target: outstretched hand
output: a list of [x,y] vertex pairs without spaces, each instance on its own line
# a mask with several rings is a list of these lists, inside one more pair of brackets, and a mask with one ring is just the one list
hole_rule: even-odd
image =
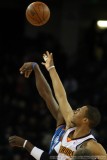
[[33,70],[33,64],[36,64],[37,66],[37,63],[31,62],[26,62],[26,64],[25,62],[19,70],[21,75],[22,74],[23,74],[25,78],[29,78],[30,75]]
[[49,51],[45,51],[47,52],[43,54],[43,58],[44,62],[42,62],[42,66],[43,64],[45,66],[48,71],[51,66],[54,66],[53,57],[52,53],[49,53]]
[[9,139],[9,143],[11,147],[16,147],[14,146],[19,147],[23,147],[23,145],[25,141],[26,140],[22,138],[17,136],[10,136]]

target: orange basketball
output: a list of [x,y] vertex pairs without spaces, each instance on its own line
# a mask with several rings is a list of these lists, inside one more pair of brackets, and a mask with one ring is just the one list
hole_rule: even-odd
[[26,12],[26,17],[29,22],[30,23],[35,26],[41,26],[47,23],[50,17],[50,10],[48,6],[44,3],[39,1],[37,1],[32,3],[27,7]]

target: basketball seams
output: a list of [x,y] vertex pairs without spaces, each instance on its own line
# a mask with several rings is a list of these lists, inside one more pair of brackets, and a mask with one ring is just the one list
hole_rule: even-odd
[[[27,17],[29,17],[34,21],[33,23],[31,22],[29,23],[34,24],[32,23],[38,24],[36,23],[35,22],[35,21],[34,17],[31,16],[31,12],[30,14],[28,13],[27,12]],[[36,19],[39,24],[40,22]],[[30,19],[28,18],[27,18],[28,20]]]
[[39,7],[37,6],[34,7],[33,5],[32,7],[34,10],[37,16],[42,23],[42,20],[35,8],[35,7]]
[[[37,6],[35,5],[35,7],[33,6],[33,8],[35,11],[39,19],[40,19],[41,22],[40,23],[42,22],[42,19],[41,18],[43,18],[43,20],[45,20],[44,13],[46,13],[44,11],[46,11],[44,10],[44,4],[38,4]],[[36,6],[39,12],[41,12],[41,9],[42,9],[42,12],[43,12],[43,16],[41,17],[39,16],[38,12],[36,11],[36,9],[35,9]],[[42,24],[45,24],[47,21]],[[42,8],[40,9],[40,8]],[[47,15],[48,15],[48,14]],[[48,16],[47,16],[48,17]]]
[[[33,5],[32,8],[34,10],[34,14],[31,13],[33,13],[32,10],[28,10],[31,12],[27,12],[27,14],[34,22],[33,21],[32,25],[33,23],[37,25],[41,24],[41,20],[37,12],[34,7]],[[35,14],[36,12],[36,19],[37,23],[35,23]],[[38,17],[38,18],[37,19],[37,17]]]

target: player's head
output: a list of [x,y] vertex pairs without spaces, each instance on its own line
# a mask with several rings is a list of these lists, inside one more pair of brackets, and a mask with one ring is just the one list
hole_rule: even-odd
[[74,154],[72,160],[95,160],[96,159],[91,152],[91,151],[85,148],[81,148],[77,150]]
[[76,108],[78,109],[74,111],[74,115],[72,119],[72,123],[73,123],[77,126],[84,125],[88,125],[90,129],[91,128],[95,127],[99,124],[101,117],[100,113],[98,109],[90,105],[85,105],[85,106],[78,108]]

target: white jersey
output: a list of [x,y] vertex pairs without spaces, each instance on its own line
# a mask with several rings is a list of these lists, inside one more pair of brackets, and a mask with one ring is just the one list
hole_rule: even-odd
[[69,133],[73,132],[76,128],[76,127],[72,128],[71,128],[66,131],[62,139],[62,141],[58,144],[59,145],[55,147],[56,152],[57,150],[58,156],[58,160],[65,160],[70,158],[71,156],[72,158],[73,152],[75,152],[82,144],[82,143],[90,139],[92,139],[96,140],[95,138],[91,133],[83,137],[79,138],[72,139],[68,140],[68,137]]

